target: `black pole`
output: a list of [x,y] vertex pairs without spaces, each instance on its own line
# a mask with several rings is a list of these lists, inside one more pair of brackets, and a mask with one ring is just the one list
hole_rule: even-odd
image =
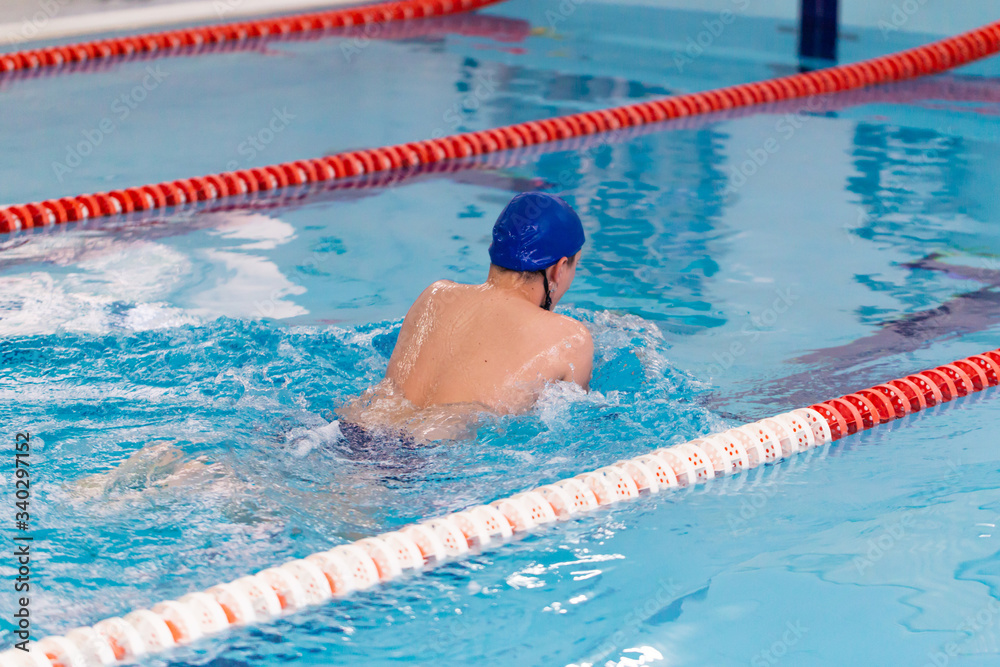
[[838,0],[801,0],[801,10],[799,52],[800,58],[812,58],[828,60],[836,60],[838,21]]

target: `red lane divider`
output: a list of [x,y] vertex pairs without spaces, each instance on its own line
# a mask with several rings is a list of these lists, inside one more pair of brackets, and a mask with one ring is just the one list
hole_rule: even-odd
[[530,35],[531,25],[525,20],[493,15],[466,12],[427,18],[417,21],[405,21],[381,24],[378,30],[363,25],[297,33],[274,33],[264,37],[239,41],[205,42],[195,46],[153,51],[138,51],[114,58],[101,58],[69,63],[56,67],[42,67],[18,70],[0,74],[0,89],[10,82],[69,74],[107,71],[123,62],[147,61],[165,57],[187,57],[236,52],[266,52],[275,42],[292,42],[320,40],[330,38],[377,40],[396,40],[443,36],[447,34],[488,38],[495,41],[513,43],[522,41]]
[[[335,197],[354,191],[356,196],[367,196],[360,191],[399,186],[418,178],[450,175],[470,171],[490,171],[507,169],[523,165],[537,156],[553,152],[580,151],[613,144],[621,144],[658,131],[700,129],[712,122],[744,118],[759,112],[778,114],[802,112],[802,106],[793,99],[765,105],[738,108],[714,113],[676,119],[668,124],[634,126],[614,133],[582,135],[565,140],[536,145],[514,150],[480,155],[469,159],[430,163],[346,179],[307,183],[273,192],[259,192],[200,205],[202,211],[211,212],[238,210],[275,210],[300,206],[307,202],[332,201]],[[872,88],[850,91],[818,100],[808,108],[813,113],[844,109],[852,106],[877,103],[907,104],[929,99],[938,100],[1000,102],[1000,88],[980,81],[951,80],[938,77],[930,80],[914,80],[889,88]],[[548,187],[544,179],[534,178],[523,181],[519,189],[536,189]],[[887,400],[880,393],[874,401]],[[512,182],[505,187],[518,187]],[[497,176],[503,181],[510,177]]]
[[387,23],[418,18],[436,17],[474,10],[503,0],[397,0],[371,5],[299,14],[283,17],[244,21],[120,37],[0,54],[0,73],[49,67],[106,58],[127,57],[137,54],[180,49],[269,37]]
[[975,355],[935,368],[916,373],[847,395],[809,406],[821,414],[829,425],[833,440],[924,409],[1000,384],[1000,349]]
[[[1000,21],[969,32],[896,54],[812,72],[617,107],[382,148],[348,152],[329,157],[297,161],[194,178],[0,208],[0,233],[99,217],[145,211],[312,183],[502,151],[707,113],[853,89],[941,72],[996,53],[1000,50]],[[485,4],[485,0],[467,0],[464,6]]]

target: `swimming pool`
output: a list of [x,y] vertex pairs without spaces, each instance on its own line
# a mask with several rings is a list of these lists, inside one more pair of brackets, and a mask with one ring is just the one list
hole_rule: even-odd
[[[551,151],[509,168],[422,176],[391,187],[348,191],[283,207],[149,218],[140,223],[61,229],[1,239],[5,422],[42,442],[35,471],[41,587],[33,612],[42,635],[64,631],[353,539],[504,495],[674,442],[996,346],[996,157],[996,59],[923,83],[906,84],[788,119],[791,109],[692,123],[578,151]],[[665,664],[935,664],[989,664],[996,649],[995,461],[989,436],[997,405],[988,392],[768,468],[692,490],[605,511],[390,586],[148,660],[149,664],[299,664],[390,663],[576,664],[652,660]],[[442,20],[441,36],[368,42],[348,60],[339,40],[272,43],[262,50],[118,65],[95,73],[1,82],[11,109],[5,129],[1,199],[21,201],[271,163],[359,146],[375,146],[794,72],[794,37],[773,21],[743,17],[704,55],[678,70],[673,57],[704,18],[699,14],[586,3],[554,24],[525,1],[485,10],[503,40],[455,35]],[[476,441],[404,452],[374,464],[342,449],[329,422],[333,408],[380,377],[403,311],[423,286],[435,279],[482,280],[492,217],[515,191],[545,185],[579,207],[590,239],[566,310],[589,323],[597,343],[596,391],[588,396],[555,387],[532,415],[485,425]],[[844,44],[846,60],[904,48],[922,39],[871,32]],[[54,168],[107,118],[115,125],[68,174]],[[81,480],[141,451],[146,461],[101,484]],[[753,154],[772,136],[781,148],[758,165]],[[151,66],[160,82],[136,100]],[[677,39],[658,38],[665,23]]]

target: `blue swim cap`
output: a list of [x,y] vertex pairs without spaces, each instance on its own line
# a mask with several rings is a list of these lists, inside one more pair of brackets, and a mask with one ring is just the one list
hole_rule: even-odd
[[580,218],[572,208],[559,197],[540,192],[527,192],[515,196],[500,214],[493,228],[493,240],[489,248],[492,264],[515,271],[539,271],[554,264],[564,257],[572,257],[583,247],[585,237]]

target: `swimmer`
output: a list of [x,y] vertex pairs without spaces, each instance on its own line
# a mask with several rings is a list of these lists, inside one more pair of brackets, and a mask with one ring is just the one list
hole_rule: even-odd
[[593,341],[585,325],[553,310],[572,284],[586,238],[578,215],[563,199],[537,191],[516,195],[501,212],[493,228],[488,277],[483,284],[471,285],[439,280],[425,289],[408,311],[390,359],[384,380],[338,411],[342,430],[358,435],[366,431],[394,432],[419,441],[467,437],[472,424],[485,412],[495,415],[518,414],[530,409],[546,385],[558,381],[573,382],[588,390],[593,364]]

